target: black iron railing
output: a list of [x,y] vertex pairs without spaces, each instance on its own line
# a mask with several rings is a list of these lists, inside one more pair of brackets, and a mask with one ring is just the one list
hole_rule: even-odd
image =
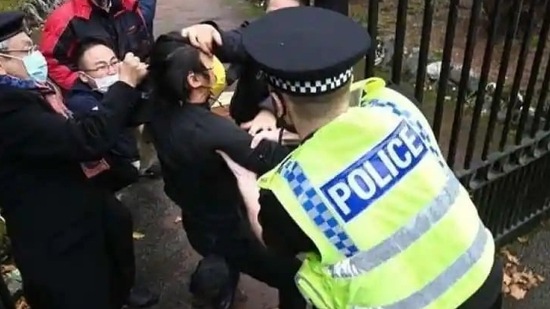
[[[399,84],[410,83],[421,108],[432,122],[433,130],[447,158],[448,163],[455,171],[471,194],[485,223],[494,232],[498,244],[503,244],[534,227],[550,213],[550,104],[548,97],[550,82],[550,49],[547,45],[550,23],[550,0],[473,0],[468,10],[461,7],[459,0],[442,1],[422,0],[422,15],[414,20],[422,23],[418,38],[416,75],[406,81],[403,74],[404,55],[410,48],[406,44],[410,24],[407,20],[409,9],[414,0],[350,0],[362,4],[365,9],[363,21],[374,39],[382,30],[379,21],[386,13],[379,8],[392,1],[396,15],[393,34],[393,55],[390,67],[386,68],[392,82]],[[432,84],[436,93],[428,96],[426,91],[429,60],[432,49],[434,17],[437,10],[446,10],[444,40],[438,80]],[[331,8],[348,15],[348,0],[316,0],[316,5]],[[365,76],[380,74],[380,69],[375,66],[377,51],[373,48],[366,57]],[[459,67],[459,80],[450,86],[450,76]],[[464,39],[457,60],[457,42]],[[466,22],[468,27],[458,27],[459,21]],[[476,57],[483,60],[474,65],[472,60]],[[452,87],[458,88],[450,95]]]

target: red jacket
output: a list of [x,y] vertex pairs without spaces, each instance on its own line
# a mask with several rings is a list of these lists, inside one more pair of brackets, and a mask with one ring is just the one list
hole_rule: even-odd
[[137,0],[113,0],[113,6],[109,14],[93,6],[89,0],[69,0],[52,12],[45,23],[39,48],[47,59],[50,78],[64,90],[70,89],[77,78],[76,67],[76,59],[74,59],[74,53],[79,41],[92,38],[101,40],[110,44],[118,57],[122,59],[127,52],[132,52],[143,59],[147,57],[153,41],[152,35],[142,14]]

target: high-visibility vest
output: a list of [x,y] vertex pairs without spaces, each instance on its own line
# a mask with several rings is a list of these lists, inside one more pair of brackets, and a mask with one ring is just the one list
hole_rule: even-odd
[[412,102],[399,93],[386,87],[384,81],[377,77],[363,81],[360,107],[351,107],[348,111],[321,128],[309,139],[294,151],[278,166],[259,179],[260,187],[271,190],[292,218],[315,244],[320,253],[307,253],[295,282],[306,299],[320,309],[366,308],[401,309],[455,309],[477,291],[487,278],[494,262],[495,247],[491,233],[483,224],[468,194],[445,162],[428,122]]

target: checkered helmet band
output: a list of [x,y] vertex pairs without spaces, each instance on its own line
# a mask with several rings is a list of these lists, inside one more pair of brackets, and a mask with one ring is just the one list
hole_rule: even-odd
[[282,79],[271,75],[265,74],[270,84],[277,88],[290,93],[308,95],[323,94],[337,89],[341,87],[352,78],[353,73],[353,69],[351,68],[338,75],[333,77],[315,81],[291,81]]

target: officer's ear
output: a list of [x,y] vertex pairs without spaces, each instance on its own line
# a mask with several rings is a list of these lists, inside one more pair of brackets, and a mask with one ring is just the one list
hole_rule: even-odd
[[283,103],[283,98],[281,93],[272,89],[271,88],[272,92],[270,93],[271,99],[271,101],[273,105],[273,110],[276,117],[277,118],[278,118],[282,117],[285,113],[285,107]]

